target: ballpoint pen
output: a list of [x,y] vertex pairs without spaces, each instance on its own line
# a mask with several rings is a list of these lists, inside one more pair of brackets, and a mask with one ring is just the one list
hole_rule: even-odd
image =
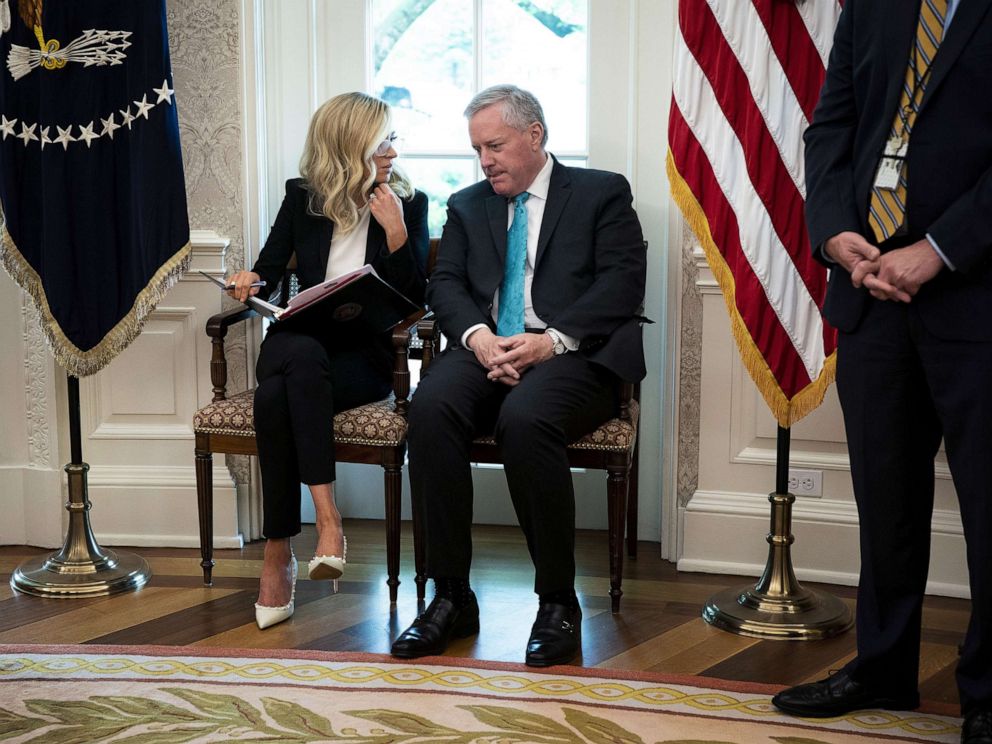
[[[262,280],[263,281],[252,282],[248,287],[254,287],[258,288],[266,286],[266,281]],[[236,285],[230,284],[225,286],[225,290],[232,290],[236,288]]]

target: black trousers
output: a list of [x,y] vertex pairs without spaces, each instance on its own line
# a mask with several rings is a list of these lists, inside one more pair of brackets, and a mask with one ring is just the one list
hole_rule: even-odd
[[262,345],[256,368],[257,386],[254,398],[254,418],[263,490],[263,533],[268,539],[289,537],[300,533],[300,484],[323,484],[335,481],[333,418],[335,413],[386,397],[391,389],[391,362],[375,339],[332,347],[332,340],[316,334],[276,325],[271,328]]
[[611,417],[615,409],[616,377],[573,352],[557,356],[526,371],[519,385],[513,388],[487,379],[487,372],[468,349],[451,349],[440,355],[424,376],[411,403],[408,436],[412,497],[425,529],[428,577],[469,578],[472,555],[471,533],[473,492],[469,453],[472,438],[493,431],[501,450],[509,492],[536,570],[535,591],[541,593],[573,590],[575,573],[574,552],[575,515],[574,494],[565,446]]
[[970,579],[972,614],[956,675],[964,712],[992,707],[992,342],[940,339],[929,332],[914,305],[871,300],[864,319],[853,333],[839,335],[837,385],[845,420],[854,489],[860,517],[861,567],[857,609],[858,656],[848,667],[853,676],[893,691],[916,691],[918,678],[921,611],[929,564],[934,482],[934,459],[942,436],[962,515]]

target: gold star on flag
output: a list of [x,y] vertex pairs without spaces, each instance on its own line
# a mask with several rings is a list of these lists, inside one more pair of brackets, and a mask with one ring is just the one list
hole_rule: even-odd
[[56,126],[59,135],[52,141],[55,143],[62,144],[66,151],[69,143],[76,141],[71,135],[72,124],[64,129],[62,127]]
[[77,141],[84,141],[89,149],[92,139],[99,138],[100,135],[96,134],[93,130],[94,122],[91,121],[87,126],[77,125],[80,131],[77,137]]
[[147,100],[147,95],[143,95],[142,100],[133,102],[137,109],[134,116],[135,119],[143,116],[148,121],[148,111],[156,104],[148,103]]
[[166,102],[172,105],[172,96],[174,92],[174,89],[170,89],[168,85],[168,81],[167,79],[163,81],[161,88],[153,88],[153,92],[158,93],[156,104]]
[[38,135],[34,134],[37,124],[32,124],[29,128],[23,120],[21,123],[22,129],[21,133],[15,136],[23,140],[24,145],[27,146],[31,140],[38,141]]
[[114,119],[115,115],[112,113],[108,119],[101,119],[103,127],[100,136],[106,135],[111,139],[113,139],[114,131],[120,127],[120,125],[116,124]]
[[9,136],[15,136],[14,128],[18,120],[16,117],[14,119],[8,120],[6,116],[0,116],[2,118],[2,122],[0,122],[0,131],[4,140]]

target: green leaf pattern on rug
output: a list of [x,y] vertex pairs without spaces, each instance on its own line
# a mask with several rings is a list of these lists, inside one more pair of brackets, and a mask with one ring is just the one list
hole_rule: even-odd
[[[408,734],[414,737],[423,736],[444,737],[459,736],[460,732],[411,713],[379,709],[363,710],[343,711],[347,714],[369,720],[396,731]],[[444,738],[439,740],[448,741],[453,739]],[[403,739],[407,741],[415,741],[415,739]],[[399,739],[390,739],[390,741],[399,741]]]
[[603,718],[592,715],[582,710],[563,708],[566,721],[584,736],[593,744],[643,744],[643,740],[638,736],[626,730],[618,724]]
[[323,740],[334,741],[336,736],[330,721],[317,713],[295,703],[266,697],[262,701],[266,711],[272,719],[285,728],[304,735],[315,736]]
[[[351,726],[333,728],[331,720],[291,701],[262,697],[263,710],[235,696],[172,686],[158,689],[185,702],[188,708],[138,696],[92,696],[84,700],[25,699],[24,704],[33,717],[0,708],[0,741],[17,738],[26,744],[88,744],[112,740],[117,744],[177,744],[207,737],[212,740],[253,740],[285,744],[308,744],[314,742],[348,742],[352,744],[466,744],[483,741],[504,744],[644,744],[643,740],[616,723],[581,710],[562,707],[566,725],[551,718],[507,706],[467,705],[458,707],[472,714],[485,730],[460,731],[413,713],[382,709],[352,710],[341,714],[371,722],[378,727],[364,733]],[[816,740],[791,737],[774,737],[777,744],[826,744]],[[656,744],[736,744],[732,742],[692,740],[667,741]]]

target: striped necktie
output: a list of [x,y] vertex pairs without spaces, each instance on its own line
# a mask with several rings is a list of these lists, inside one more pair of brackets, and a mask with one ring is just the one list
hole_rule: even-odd
[[497,335],[502,336],[509,336],[524,332],[525,305],[524,300],[525,276],[527,252],[527,212],[525,204],[531,194],[524,192],[514,197],[514,205],[513,221],[508,231],[504,275],[500,290],[497,323]]
[[[918,24],[898,108],[891,127],[886,155],[898,150],[899,157],[903,158],[913,125],[916,119],[935,56],[943,37],[948,0],[922,0]],[[895,189],[873,186],[870,200],[868,220],[877,242],[881,242],[895,235],[904,224],[907,187],[907,177],[905,159],[899,159],[898,164],[898,181]]]

